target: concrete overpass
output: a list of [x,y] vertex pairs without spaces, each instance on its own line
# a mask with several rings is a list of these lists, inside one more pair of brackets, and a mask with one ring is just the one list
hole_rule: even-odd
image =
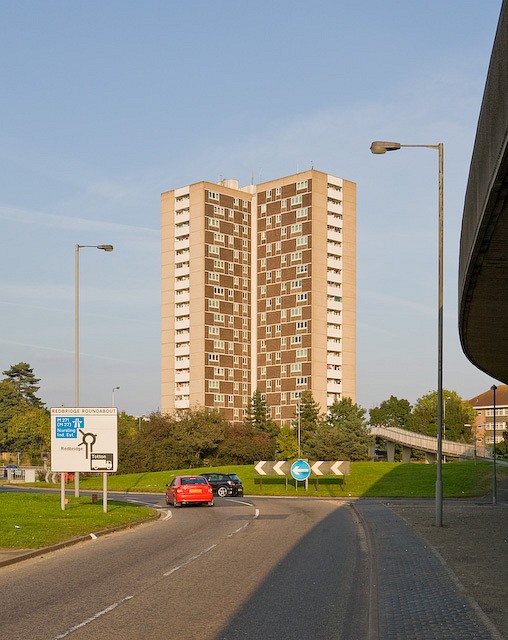
[[460,246],[459,271],[459,334],[464,353],[475,366],[499,381],[508,384],[508,129],[508,0],[503,0],[498,26],[490,61],[471,162],[464,206]]
[[[402,462],[410,462],[411,450],[415,449],[425,452],[426,463],[434,463],[437,459],[437,438],[428,436],[398,428],[390,428],[382,426],[373,426],[370,430],[371,434],[386,441],[387,447],[387,458],[389,462],[394,462],[395,446],[397,444],[402,446]],[[478,452],[474,444],[467,444],[444,440],[442,442],[442,450],[443,456],[457,458],[474,458],[477,454],[482,457],[490,457],[490,452],[486,451]]]

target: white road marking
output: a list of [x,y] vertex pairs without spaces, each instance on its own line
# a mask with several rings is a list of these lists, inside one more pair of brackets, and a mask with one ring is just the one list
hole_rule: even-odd
[[227,501],[228,502],[234,502],[248,506],[254,506],[253,504],[248,502],[232,498],[228,498]]
[[192,557],[187,561],[179,565],[164,573],[163,576],[166,577],[177,571],[182,568],[190,564],[201,557],[208,552],[218,545],[214,544]]
[[96,620],[100,617],[110,612],[119,606],[123,604],[135,596],[127,596],[99,612],[82,622],[72,627],[66,631],[59,635],[54,637],[53,640],[61,640],[70,634],[79,629],[87,625]]
[[[85,620],[77,624],[65,631],[61,634],[51,639],[53,640],[61,640],[77,630],[91,623],[122,605],[134,597],[132,594],[114,603]],[[218,544],[214,544],[198,553],[185,562],[171,569],[163,574],[164,577],[168,577],[177,571],[197,560],[207,553],[215,548]],[[249,521],[232,533],[228,535],[228,539],[245,528],[253,521]],[[258,519],[260,511],[257,507],[252,520]],[[172,513],[169,509],[163,520],[166,520],[172,517]],[[254,506],[250,503],[237,500],[235,501],[248,506]],[[90,537],[96,537],[93,533]]]

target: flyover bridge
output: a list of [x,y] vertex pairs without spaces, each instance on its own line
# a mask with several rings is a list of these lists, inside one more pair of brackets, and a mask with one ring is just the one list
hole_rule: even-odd
[[[389,462],[394,462],[395,446],[397,444],[402,446],[402,462],[410,462],[411,450],[416,449],[424,452],[427,464],[436,462],[437,456],[437,438],[394,427],[374,426],[370,428],[371,434],[386,441],[387,447],[387,458]],[[459,458],[473,458],[477,455],[481,455],[481,457],[490,457],[489,451],[478,452],[474,444],[466,444],[442,439],[442,452],[443,456]]]

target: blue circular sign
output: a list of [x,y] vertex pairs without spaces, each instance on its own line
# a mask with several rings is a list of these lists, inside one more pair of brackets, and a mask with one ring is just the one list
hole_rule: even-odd
[[306,480],[309,476],[311,472],[311,468],[308,462],[300,459],[294,462],[291,467],[291,474],[294,479],[298,481],[302,481]]

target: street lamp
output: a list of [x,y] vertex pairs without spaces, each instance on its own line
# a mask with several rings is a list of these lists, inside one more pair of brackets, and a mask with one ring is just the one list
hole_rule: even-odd
[[493,453],[493,466],[492,489],[492,497],[493,505],[497,505],[497,487],[496,464],[496,392],[498,386],[494,385],[490,388],[493,392],[493,436],[494,440]]
[[301,452],[301,398],[297,405],[297,413],[298,411],[297,420],[297,444],[298,450],[297,452],[298,460],[300,460]]
[[112,407],[115,407],[115,391],[120,389],[120,387],[118,386],[114,387],[113,386],[112,393]]
[[[76,244],[75,247],[75,407],[79,407],[79,250],[82,248],[94,248],[108,252],[113,251],[113,246],[104,244],[98,245],[82,245]],[[75,496],[79,498],[79,472],[75,472]]]
[[433,145],[402,144],[397,142],[375,141],[371,145],[370,149],[373,154],[383,154],[389,151],[398,150],[403,147],[417,147],[434,149],[438,150],[438,166],[439,184],[438,207],[438,355],[437,374],[438,378],[437,401],[437,462],[435,492],[435,508],[436,526],[441,527],[443,523],[443,498],[442,475],[442,451],[443,429],[443,279],[443,244],[444,198],[444,143]]

